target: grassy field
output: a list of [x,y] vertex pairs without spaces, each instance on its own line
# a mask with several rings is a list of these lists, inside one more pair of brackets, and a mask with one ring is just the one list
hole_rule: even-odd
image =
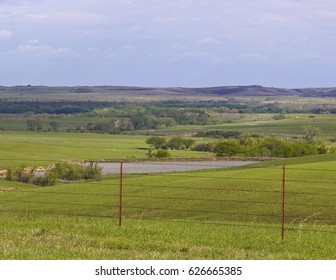
[[[124,174],[122,227],[118,227],[119,179],[116,175],[104,175],[103,181],[70,183],[60,182],[55,186],[45,188],[0,179],[0,259],[220,259],[336,259],[336,153],[259,163],[249,166],[225,169],[151,174]],[[68,160],[72,161],[91,160],[96,161],[145,160],[148,146],[145,142],[148,135],[190,136],[199,131],[216,130],[245,132],[286,137],[302,137],[304,125],[312,125],[322,130],[321,139],[326,140],[336,135],[336,114],[286,114],[286,119],[274,120],[274,114],[228,114],[222,105],[227,101],[235,106],[239,105],[248,106],[248,110],[269,107],[265,112],[283,111],[316,112],[316,108],[330,110],[336,106],[335,97],[321,98],[318,93],[316,98],[299,97],[293,94],[282,96],[276,89],[252,87],[254,93],[267,92],[275,96],[250,96],[244,87],[239,90],[243,95],[232,94],[226,95],[228,89],[211,89],[205,90],[173,88],[148,89],[127,87],[27,87],[0,87],[0,95],[3,101],[42,101],[46,102],[63,101],[75,102],[90,101],[132,102],[137,105],[155,101],[183,101],[188,106],[200,106],[215,125],[200,125],[176,126],[151,130],[127,131],[128,135],[119,135],[84,133],[65,133],[80,125],[91,123],[107,122],[112,119],[94,112],[53,115],[43,114],[35,115],[29,108],[21,114],[0,114],[0,168],[27,166],[45,166],[58,161]],[[285,163],[286,169],[285,239],[281,241],[282,177],[282,167]],[[214,154],[189,151],[170,151],[172,158],[211,158]],[[27,119],[41,120],[42,132],[27,132]],[[59,132],[51,132],[51,120],[59,124]],[[218,141],[211,138],[195,138],[196,142]],[[129,118],[126,108],[124,113],[113,118]]]
[[164,133],[171,134],[186,133],[184,134],[205,130],[220,130],[256,133],[262,135],[275,135],[287,137],[299,137],[303,135],[303,126],[312,125],[321,129],[323,133],[321,137],[327,138],[336,135],[336,128],[334,124],[336,120],[336,115],[318,114],[287,114],[286,119],[280,120],[273,120],[272,118],[275,114],[244,114],[242,119],[239,115],[228,116],[229,123],[226,123],[214,125],[201,126],[197,125],[193,126],[181,126],[158,130],[157,133]]
[[301,234],[293,231],[287,233],[285,241],[280,240],[278,231],[259,228],[247,228],[236,226],[221,226],[201,224],[186,224],[175,222],[149,221],[139,220],[125,221],[122,228],[117,227],[114,222],[108,219],[77,218],[61,217],[19,217],[15,215],[1,215],[0,241],[0,259],[111,259],[130,259],[134,260],[149,259],[239,259],[335,259],[335,236],[317,232]]
[[[19,166],[23,164],[30,166],[47,165],[52,162],[64,160],[92,160],[96,161],[103,160],[109,160],[132,159],[146,158],[147,151],[145,149],[150,147],[145,142],[147,136],[137,136],[98,134],[89,134],[53,133],[9,132],[2,132],[0,135],[0,168],[5,168],[9,166]],[[196,152],[190,151],[170,151],[172,157],[210,157],[209,153]]]
[[[144,131],[128,132],[128,134],[133,133],[144,135],[150,134],[169,135],[183,134],[189,135],[202,130],[217,130],[234,131],[256,133],[262,135],[277,135],[287,137],[298,137],[303,135],[303,126],[312,125],[321,129],[323,133],[320,137],[327,138],[336,135],[336,128],[334,124],[336,120],[336,114],[286,114],[286,119],[280,120],[272,120],[273,114],[229,114],[227,115],[221,115],[222,123],[214,125],[182,125],[148,131]],[[55,121],[60,124],[59,131],[63,133],[69,128],[79,124],[96,123],[108,120],[100,117],[89,117],[70,115],[68,116],[55,116],[41,119],[42,126],[44,132],[39,133],[47,133],[50,121]],[[0,127],[6,132],[19,132],[27,132],[27,127],[26,123],[27,117],[23,115],[6,115],[0,114]]]
[[259,164],[250,167],[203,171],[129,175],[124,175],[123,224],[121,229],[117,226],[119,178],[111,175],[100,182],[84,182],[72,184],[66,184],[45,188],[4,181],[0,181],[1,218],[0,235],[0,258],[5,259],[336,259],[336,224],[335,215],[336,187],[335,183],[336,157],[332,154],[302,159],[303,164],[297,159],[288,160],[286,172],[286,229],[284,242],[280,237],[281,210],[282,162],[271,162]]

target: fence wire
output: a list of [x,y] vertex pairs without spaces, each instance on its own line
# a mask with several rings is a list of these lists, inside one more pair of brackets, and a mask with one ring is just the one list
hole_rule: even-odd
[[[317,232],[335,234],[336,218],[336,182],[324,175],[318,177],[314,176],[314,172],[320,174],[325,172],[332,173],[336,171],[332,169],[317,169],[286,167],[286,176],[282,182],[281,167],[261,168],[265,173],[254,175],[244,175],[244,171],[249,169],[224,169],[222,175],[218,175],[218,170],[208,170],[204,176],[201,171],[146,174],[124,174],[123,187],[122,208],[120,207],[119,178],[98,182],[79,182],[78,192],[56,187],[0,190],[0,213],[5,214],[13,213],[25,215],[44,215],[116,219],[120,218],[129,220],[167,221],[187,224],[192,223],[199,223],[207,225],[216,225],[275,229],[279,230],[282,216],[281,208],[282,204],[282,193],[281,185],[285,182],[285,231]],[[295,178],[296,171],[308,172],[309,176],[303,180]],[[199,164],[194,163],[199,167],[208,167],[213,165]],[[227,171],[240,172],[236,177]]]

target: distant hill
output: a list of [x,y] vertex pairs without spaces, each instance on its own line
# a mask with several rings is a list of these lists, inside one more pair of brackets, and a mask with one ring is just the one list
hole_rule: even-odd
[[336,88],[312,88],[292,89],[265,87],[254,85],[249,86],[225,86],[215,87],[193,88],[174,87],[164,88],[137,87],[125,86],[96,86],[58,87],[36,86],[28,86],[0,87],[0,100],[19,100],[23,101],[28,100],[49,100],[66,101],[72,100],[79,101],[118,101],[130,98],[141,101],[148,100],[162,100],[175,99],[194,98],[198,99],[210,96],[224,97],[229,96],[282,96],[317,97],[336,97]]

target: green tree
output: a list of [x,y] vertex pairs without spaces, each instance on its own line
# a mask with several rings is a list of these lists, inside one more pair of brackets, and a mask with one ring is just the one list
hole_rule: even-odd
[[169,158],[171,156],[169,152],[166,150],[160,149],[155,151],[151,150],[148,150],[147,155],[150,158]]
[[168,143],[168,147],[173,150],[182,150],[184,147],[184,139],[182,137],[176,136],[178,137],[174,137],[170,139]]
[[184,138],[183,140],[183,144],[186,149],[190,149],[195,143],[195,140],[193,139]]
[[40,119],[29,119],[29,121],[28,119],[26,123],[27,125],[27,129],[31,131],[41,131],[42,129],[42,125]]
[[59,123],[55,121],[51,121],[49,124],[49,125],[51,128],[51,130],[55,132],[58,131],[60,124]]
[[236,140],[224,140],[220,142],[215,146],[214,151],[217,154],[215,155],[220,157],[223,156],[235,156],[241,152],[241,148],[239,144]]
[[313,141],[315,137],[320,135],[322,134],[322,130],[319,128],[315,127],[311,125],[308,125],[303,127],[304,137],[307,141]]
[[153,136],[146,139],[146,144],[153,146],[156,149],[162,148],[166,145],[167,141],[166,138],[157,136]]
[[272,136],[273,137],[267,137],[261,140],[260,145],[261,150],[264,151],[269,151],[269,155],[267,156],[276,157],[289,157],[293,154],[293,149],[291,145],[286,141],[280,138]]

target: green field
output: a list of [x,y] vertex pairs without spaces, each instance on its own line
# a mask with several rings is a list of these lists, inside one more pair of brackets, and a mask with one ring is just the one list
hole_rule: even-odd
[[[318,144],[323,141],[327,148],[318,155],[261,162],[249,166],[211,170],[149,174],[123,174],[123,200],[122,227],[118,227],[119,177],[115,175],[104,175],[102,181],[86,181],[68,182],[59,180],[54,187],[41,187],[0,179],[0,259],[267,259],[336,259],[336,153],[332,153],[336,138],[336,105],[334,96],[322,97],[330,91],[306,89],[298,91],[259,87],[207,88],[209,89],[106,87],[0,87],[1,106],[0,123],[0,170],[20,166],[38,167],[62,161],[148,161],[146,139],[152,135],[164,136],[169,140],[172,136],[192,137],[197,143],[216,142],[221,140],[208,137],[196,137],[197,133],[212,130],[257,134],[261,137],[272,135],[301,141],[304,135],[303,126],[311,125],[323,131],[313,139]],[[191,159],[215,159],[214,153],[185,150],[169,150],[172,159],[178,158],[182,162]],[[281,240],[282,202],[282,165],[286,165],[285,200],[285,239]]]
[[[44,166],[57,161],[68,160],[72,160],[117,161],[121,159],[127,159],[131,160],[140,159],[145,159],[147,151],[145,149],[149,148],[145,141],[147,137],[134,135],[130,136],[124,135],[92,134],[51,133],[17,132],[0,132],[0,168],[23,165],[34,166],[42,165]],[[210,153],[205,153],[189,151],[170,151],[172,157],[209,157]]]
[[336,159],[334,154],[309,157],[304,164],[288,160],[286,172],[286,206],[285,241],[281,240],[280,230],[281,218],[281,210],[282,162],[258,164],[250,167],[205,171],[128,175],[124,175],[123,223],[121,228],[118,227],[118,200],[119,178],[111,175],[100,182],[86,182],[43,188],[11,182],[1,181],[2,189],[0,196],[1,201],[0,258],[5,259],[336,259],[336,225],[335,214],[336,188],[335,181]]
[[[273,114],[234,114],[232,115],[223,115],[219,117],[223,120],[220,124],[212,125],[182,125],[165,128],[156,129],[151,131],[137,131],[136,134],[145,135],[151,134],[166,135],[191,135],[199,131],[210,130],[216,130],[233,131],[255,133],[261,135],[276,135],[286,137],[299,137],[303,135],[303,127],[309,125],[322,129],[322,137],[327,139],[336,135],[336,127],[334,124],[336,121],[336,114],[286,114],[286,119],[280,120],[272,120]],[[98,117],[70,116],[52,116],[41,120],[43,131],[38,133],[47,133],[50,121],[55,121],[60,124],[59,132],[66,132],[67,129],[76,125],[106,121],[104,118]],[[0,126],[3,130],[2,135],[6,132],[27,132],[27,127],[26,123],[27,117],[20,115],[0,115]],[[136,132],[125,132],[128,134],[133,134]]]
[[164,133],[171,134],[176,134],[191,133],[204,130],[213,130],[236,131],[246,133],[254,133],[262,135],[275,135],[285,137],[301,137],[303,134],[303,126],[312,125],[321,129],[323,133],[320,137],[327,138],[336,135],[336,126],[334,125],[336,121],[336,115],[318,114],[286,114],[286,119],[282,120],[273,120],[272,118],[275,114],[244,114],[242,119],[240,115],[233,115],[226,117],[231,121],[227,123],[222,124],[199,126],[200,125],[190,126],[180,126],[163,129],[157,131],[158,135]]

